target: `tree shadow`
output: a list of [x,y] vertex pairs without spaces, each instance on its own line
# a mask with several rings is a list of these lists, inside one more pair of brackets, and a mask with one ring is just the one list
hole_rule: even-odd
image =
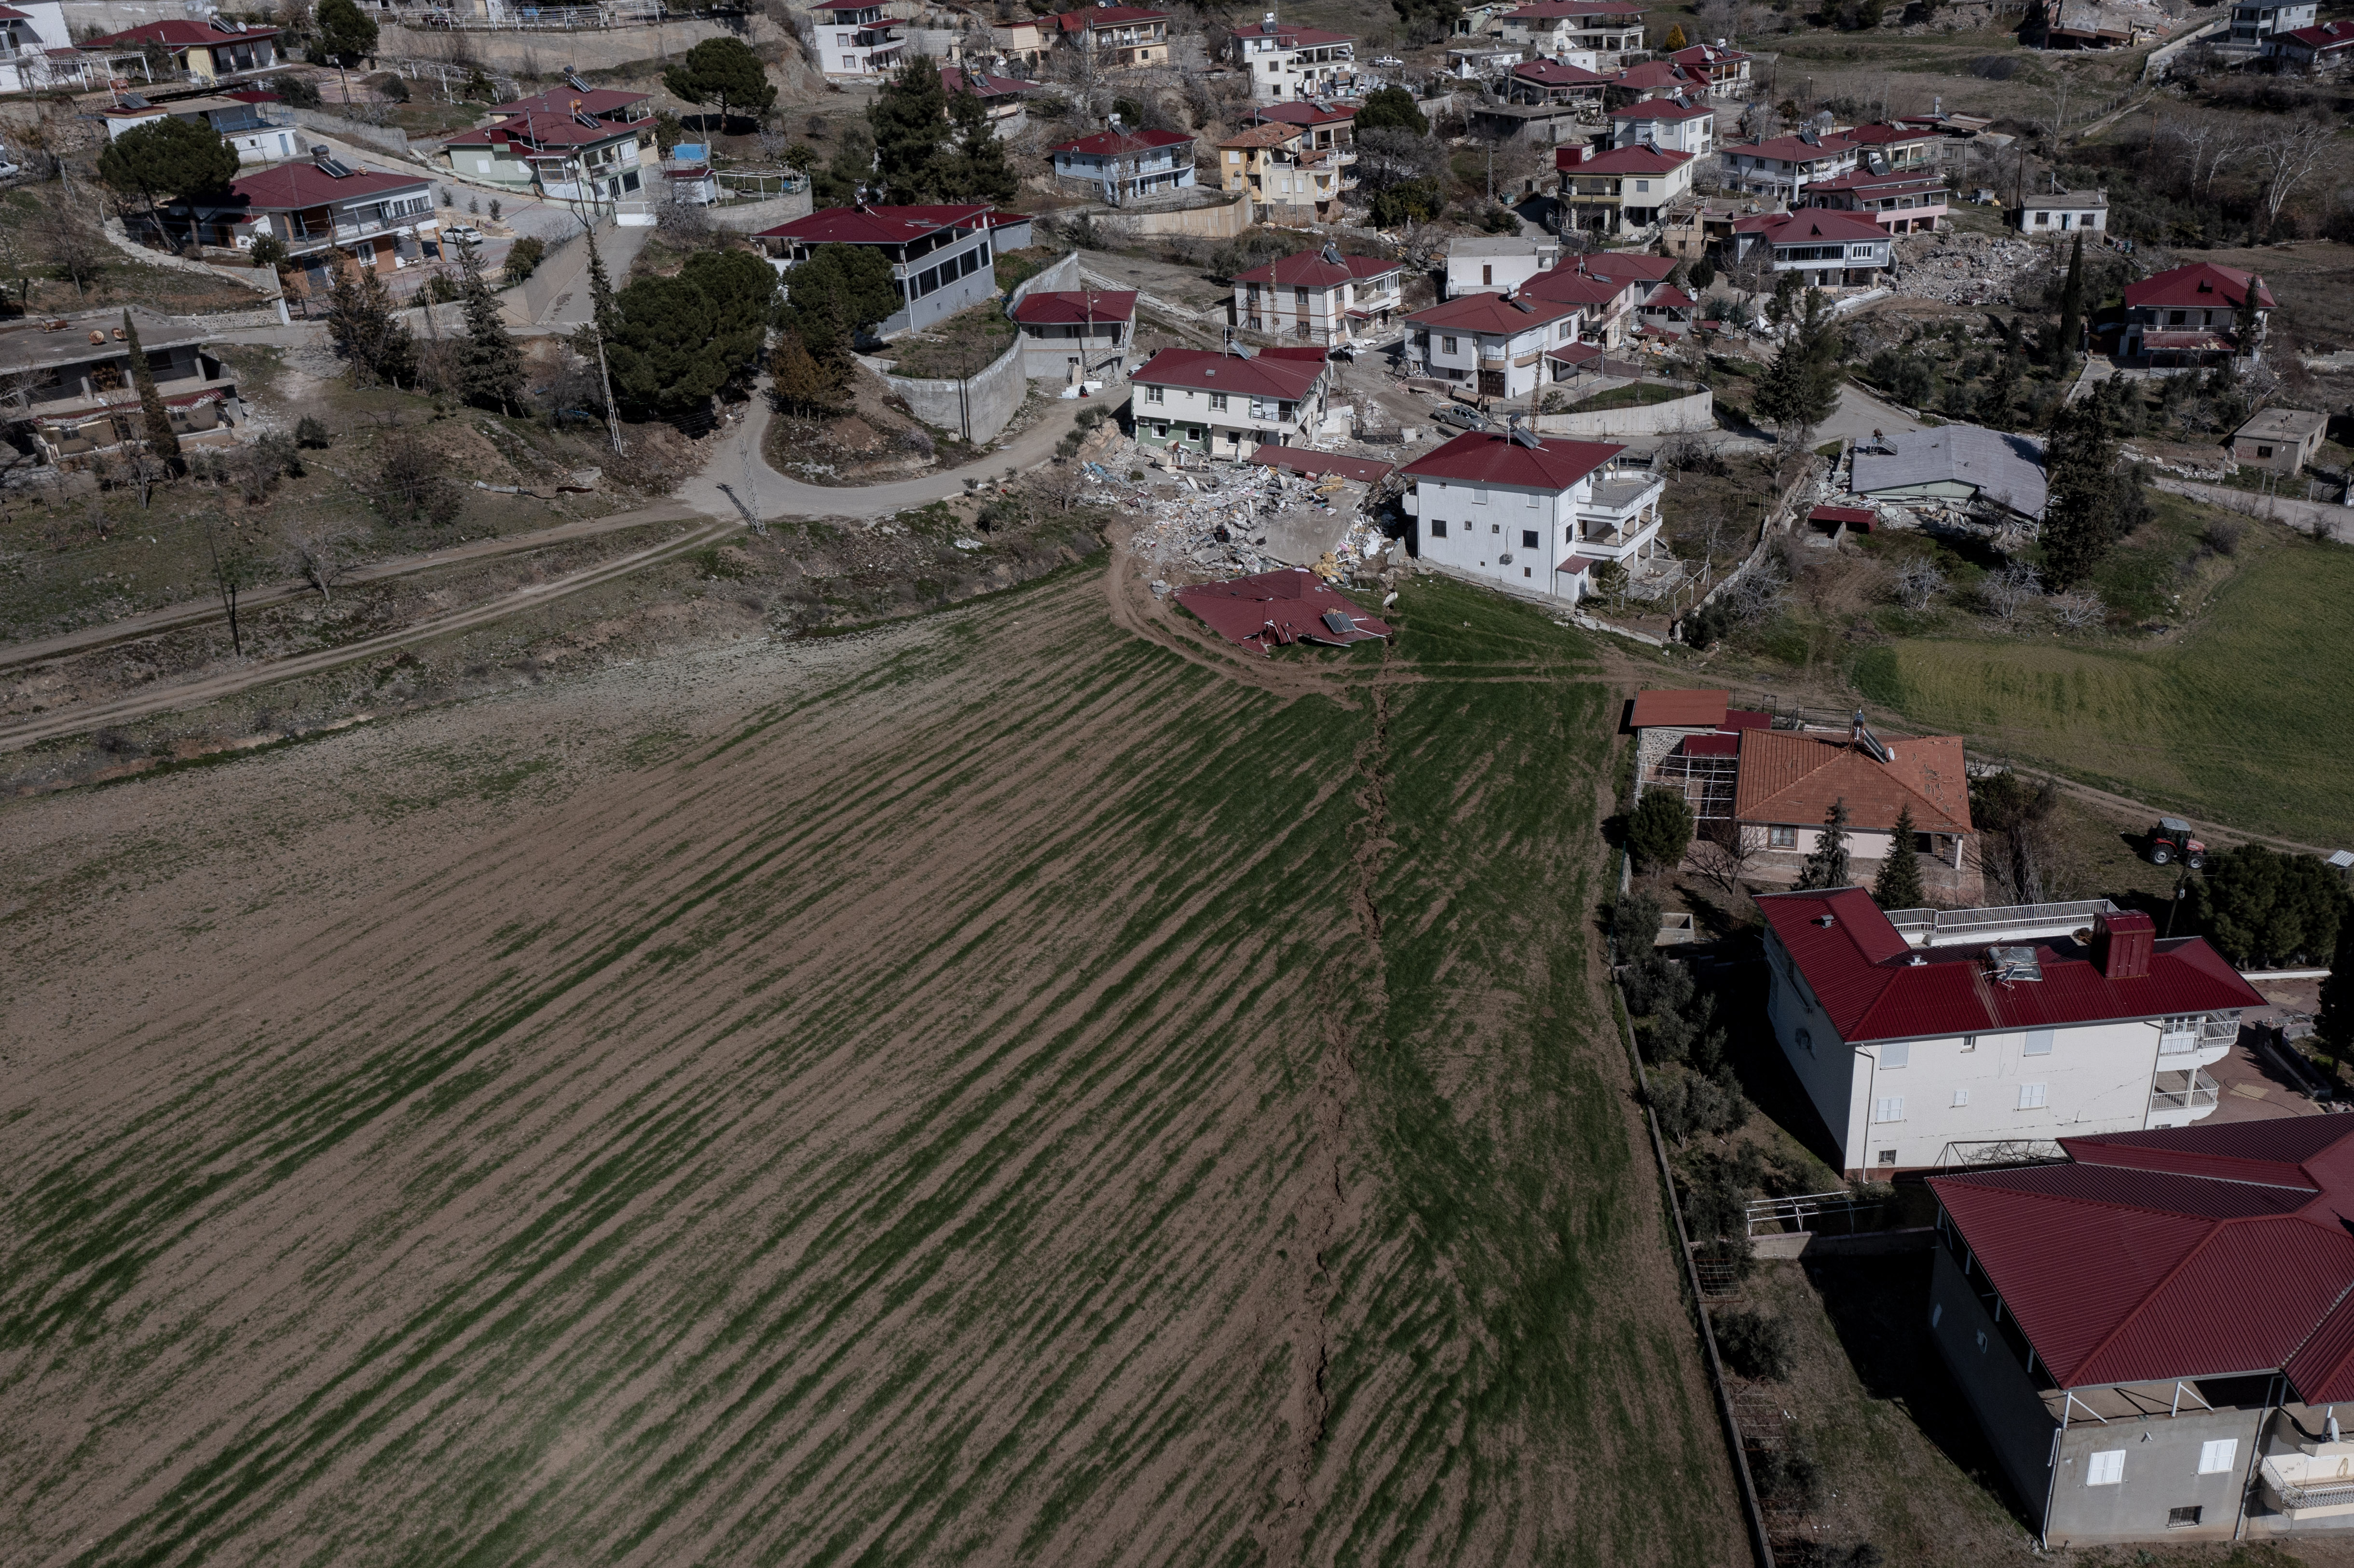
[[1769,970],[1754,948],[1736,959],[1711,963],[1703,977],[1703,984],[1716,999],[1718,1017],[1727,1031],[1726,1051],[1742,1090],[1755,1107],[1836,1173],[1844,1169],[1839,1145],[1787,1059],[1775,1035],[1768,1014]]

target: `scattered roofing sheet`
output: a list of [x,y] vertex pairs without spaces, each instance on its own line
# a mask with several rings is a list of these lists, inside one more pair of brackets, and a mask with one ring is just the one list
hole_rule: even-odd
[[1337,646],[1388,637],[1388,624],[1368,614],[1306,568],[1295,567],[1177,589],[1176,601],[1228,641],[1270,654],[1276,646],[1302,641]]
[[1309,477],[1334,474],[1369,487],[1391,472],[1393,465],[1372,460],[1325,453],[1276,444],[1264,444],[1256,449],[1251,462]]

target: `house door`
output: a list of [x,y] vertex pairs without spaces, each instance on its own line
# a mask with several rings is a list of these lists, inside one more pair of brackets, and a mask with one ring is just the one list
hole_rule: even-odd
[[1488,370],[1482,369],[1479,375],[1479,394],[1483,397],[1503,397],[1507,395],[1505,374],[1501,371]]

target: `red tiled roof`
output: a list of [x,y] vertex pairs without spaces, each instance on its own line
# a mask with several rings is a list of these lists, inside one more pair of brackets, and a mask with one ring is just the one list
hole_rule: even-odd
[[1658,281],[1665,280],[1678,263],[1673,258],[1635,253],[1605,251],[1590,253],[1573,259],[1571,265],[1582,264],[1585,275],[1622,283],[1629,281]]
[[2274,35],[2275,40],[2294,40],[2317,51],[2329,52],[2354,48],[2354,22],[2330,21]]
[[1723,63],[1736,63],[1753,58],[1750,55],[1737,50],[1718,48],[1711,45],[1700,44],[1670,53],[1665,58],[1677,64],[1689,67]]
[[1338,264],[1323,260],[1319,251],[1298,253],[1234,276],[1235,281],[1320,288],[1402,271],[1403,261],[1366,256],[1343,256]]
[[2312,1116],[2061,1139],[2070,1164],[1931,1179],[1942,1206],[2057,1385],[2068,1388],[2283,1370],[2302,1401],[2322,1404],[2354,1398],[2354,1237],[2347,1233],[2354,1204],[2354,1126],[2338,1118]]
[[595,89],[585,92],[567,90],[554,90],[493,106],[488,112],[504,118],[525,114],[569,116],[576,102],[581,111],[598,116],[650,101],[651,94],[611,89]]
[[1638,693],[1633,701],[1629,724],[1631,728],[1661,727],[1692,727],[1714,729],[1723,724],[1727,711],[1731,692],[1720,690],[1648,690]]
[[979,97],[984,99],[1017,96],[1033,90],[1035,84],[1010,77],[993,76],[982,71],[967,71],[956,67],[941,67],[940,75],[943,90],[951,96],[968,87]]
[[533,147],[569,147],[591,144],[635,135],[634,128],[626,123],[598,119],[593,125],[585,124],[564,110],[550,112],[539,111],[511,117],[492,126],[451,138],[450,144],[524,143]]
[[1855,153],[1858,145],[1836,134],[1823,136],[1818,144],[1808,144],[1794,134],[1761,142],[1732,144],[1723,149],[1724,153],[1790,163],[1808,163]]
[[1615,148],[1586,157],[1582,163],[1558,166],[1563,173],[1574,175],[1587,174],[1666,174],[1692,160],[1693,154],[1639,145]]
[[[1305,568],[1292,568],[1178,589],[1174,597],[1180,604],[1227,640],[1270,653],[1278,644],[1300,641],[1341,645],[1389,635],[1389,625],[1359,608]],[[1337,628],[1324,619],[1328,615],[1345,618],[1344,625]]]
[[1069,33],[1089,28],[1110,27],[1167,20],[1169,14],[1129,6],[1099,6],[1059,14],[1053,18],[1063,32]]
[[1868,508],[1850,508],[1819,504],[1809,512],[1809,520],[1847,524],[1854,525],[1868,525],[1877,522],[1877,512]]
[[230,32],[192,20],[173,19],[146,24],[84,41],[82,48],[101,50],[155,41],[172,48],[217,46],[272,39],[280,30],[267,26],[246,26],[241,31]]
[[0,5],[0,20],[32,20],[29,15],[11,6]]
[[977,227],[989,210],[985,206],[823,207],[808,216],[760,232],[759,237],[785,238],[810,245],[832,243],[879,245],[905,244],[949,227]]
[[1107,157],[1193,143],[1193,136],[1170,131],[1148,130],[1140,132],[1107,131],[1051,146],[1048,154],[1074,152],[1091,156]]
[[1611,79],[1565,62],[1547,58],[1516,64],[1508,73],[1511,77],[1546,86],[1605,86]]
[[1289,360],[1322,364],[1330,360],[1330,351],[1326,348],[1310,345],[1278,345],[1256,349],[1254,356],[1259,359]]
[[1311,391],[1323,372],[1323,364],[1257,355],[1247,358],[1210,351],[1170,348],[1161,350],[1130,375],[1131,382],[1300,400]]
[[1013,319],[1025,324],[1086,324],[1089,323],[1127,322],[1133,320],[1137,294],[1133,291],[1036,291],[1025,296],[1016,306]]
[[[2127,286],[2124,297],[2127,307],[2214,308],[2225,305],[2236,308],[2245,294],[2253,274],[2243,270],[2203,262],[2163,271]],[[2271,309],[2276,303],[2268,288],[2258,279],[2256,282],[2258,306]]]
[[236,179],[230,185],[231,194],[251,210],[297,210],[367,196],[378,196],[404,191],[425,190],[431,183],[428,177],[358,171],[341,178],[331,176],[312,164],[296,162]]
[[1553,270],[1537,275],[1522,287],[1520,293],[1532,299],[1576,307],[1611,305],[1635,279],[1604,277],[1581,270],[1577,261],[1592,258],[1574,258]]
[[1755,231],[1764,233],[1771,244],[1784,245],[1822,241],[1834,242],[1885,238],[1887,233],[1875,221],[1836,208],[1801,207],[1784,214],[1760,215],[1766,219]]
[[1535,447],[1525,446],[1499,431],[1467,431],[1405,468],[1406,476],[1557,493],[1566,490],[1617,456],[1625,448],[1608,443],[1543,440]]
[[1652,291],[1642,303],[1646,309],[1686,309],[1693,307],[1697,302],[1688,294],[1671,285],[1662,284]]
[[1356,115],[1355,105],[1331,105],[1296,101],[1257,107],[1250,118],[1262,122],[1285,122],[1315,129],[1333,124],[1352,122]]
[[1882,145],[1903,142],[1929,142],[1940,139],[1940,133],[1931,130],[1918,129],[1889,123],[1872,123],[1850,128],[1837,133],[1842,140],[1861,145]]
[[1639,101],[1611,111],[1613,120],[1685,121],[1714,116],[1714,109],[1703,104],[1686,104],[1670,98],[1653,98]]
[[[1755,901],[1841,1040],[1852,1044],[2010,1032],[2263,1006],[2264,1001],[2200,938],[2156,942],[2144,977],[2109,980],[2083,947],[2066,940],[2033,944],[2043,979],[2003,984],[1991,978],[1984,947],[1957,946],[1913,950],[1861,887],[1761,895]],[[1761,732],[1743,731],[1742,767]]]
[[1298,142],[1305,133],[1305,127],[1289,122],[1272,122],[1255,123],[1245,127],[1233,135],[1220,141],[1216,145],[1221,149],[1269,147]]
[[1470,294],[1435,305],[1407,317],[1409,323],[1427,328],[1512,336],[1575,313],[1576,306],[1530,295],[1525,288],[1516,303],[1494,293]]
[[1629,88],[1677,88],[1691,84],[1696,80],[1692,76],[1680,68],[1662,60],[1652,60],[1627,68],[1609,79],[1614,85]]
[[1535,4],[1522,6],[1506,14],[1506,20],[1529,20],[1586,16],[1611,17],[1637,16],[1643,14],[1643,6],[1622,0],[1538,0]]
[[1310,477],[1335,473],[1355,482],[1370,486],[1392,471],[1392,465],[1373,460],[1333,455],[1274,444],[1264,444],[1257,448],[1250,461],[1257,466],[1272,467]]
[[1893,827],[1902,809],[1910,806],[1916,832],[1967,832],[1971,828],[1962,741],[1955,736],[1899,737],[1887,742],[1895,760],[1882,765],[1846,739],[1782,731],[1753,731],[1744,740],[1734,812],[1740,821],[1787,824],[1821,823],[1838,800],[1846,800],[1853,829],[1883,832]]
[[1942,191],[1945,185],[1941,176],[1914,170],[1877,173],[1860,169],[1832,179],[1810,181],[1806,187],[1808,192],[1839,191],[1872,192],[1877,194],[1897,193],[1907,189],[1934,187]]

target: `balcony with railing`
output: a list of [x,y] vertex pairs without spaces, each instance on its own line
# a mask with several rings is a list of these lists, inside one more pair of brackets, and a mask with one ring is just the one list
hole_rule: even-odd
[[2354,1457],[2344,1444],[2300,1445],[2300,1451],[2265,1457],[2259,1468],[2259,1487],[2264,1505],[2294,1524],[2327,1519],[2339,1521],[2354,1512]]
[[2159,1071],[2154,1075],[2149,1108],[2151,1117],[2168,1117],[2169,1125],[2177,1125],[2183,1119],[2197,1119],[2211,1112],[2217,1105],[2220,1087],[2216,1080],[2197,1067]]

